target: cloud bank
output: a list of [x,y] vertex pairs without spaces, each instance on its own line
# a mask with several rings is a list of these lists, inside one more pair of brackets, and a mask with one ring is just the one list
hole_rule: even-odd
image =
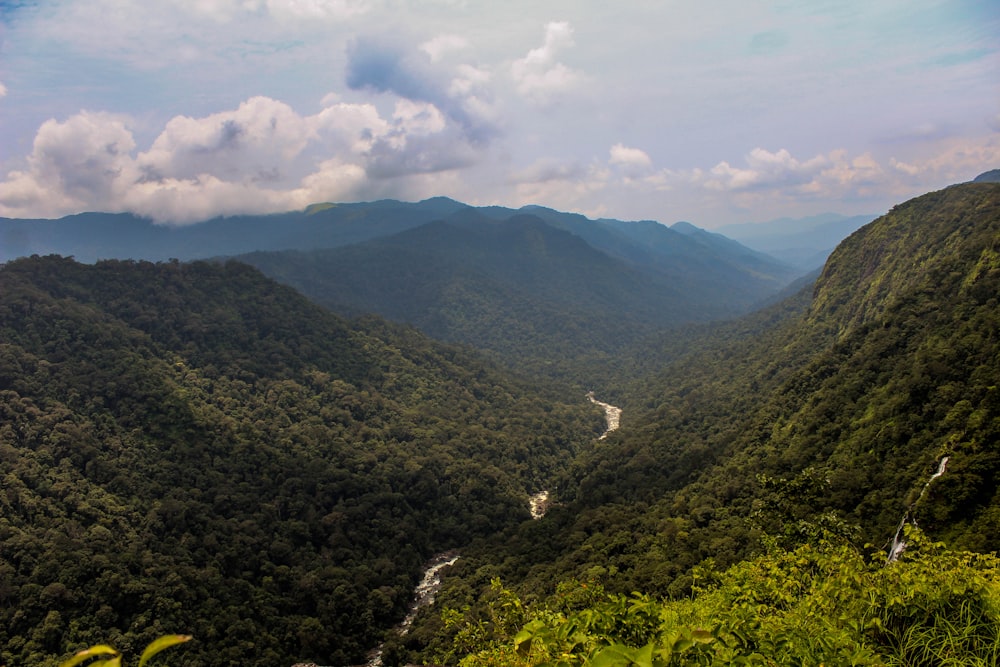
[[0,86],[0,216],[49,217],[87,210],[134,211],[168,224],[185,224],[215,216],[295,209],[321,200],[414,199],[444,194],[474,204],[540,204],[588,214],[671,221],[683,218],[704,226],[828,211],[866,214],[1000,166],[1000,124],[995,95],[1000,17],[979,2],[942,3],[938,0],[852,0],[821,6],[723,0],[709,12],[695,3],[622,3],[613,9],[591,3],[552,3],[386,2],[379,0],[165,0],[148,4],[115,0],[33,0],[0,10],[3,68]]
[[[131,211],[162,223],[185,224],[225,215],[296,210],[320,201],[356,201],[404,192],[420,199],[445,192],[474,203],[477,199],[457,175],[483,161],[485,151],[478,138],[468,136],[466,126],[428,101],[397,100],[390,116],[382,116],[374,105],[337,102],[331,95],[318,113],[304,116],[281,101],[259,96],[244,101],[237,108],[198,118],[172,117],[148,147],[138,146],[128,116],[85,110],[63,121],[49,120],[38,129],[25,169],[11,171],[0,185],[0,215],[7,217],[55,217],[84,210]],[[723,160],[708,168],[658,169],[646,151],[615,142],[604,158],[584,162],[544,159],[506,173],[504,202],[513,205],[538,203],[599,215],[613,214],[602,201],[623,191],[639,197],[667,193],[705,205],[712,200],[746,211],[779,207],[792,211],[808,203],[844,200],[880,202],[885,196],[903,198],[921,192],[927,183],[967,181],[984,164],[1000,164],[1000,138],[976,145],[943,142],[935,156],[916,163],[839,149],[807,157],[796,157],[788,149],[753,148],[738,161]]]
[[[478,159],[478,149],[432,104],[399,100],[391,117],[383,118],[372,104],[333,103],[314,115],[303,116],[281,101],[259,96],[247,100],[234,109],[199,118],[180,116],[171,119],[148,148],[137,147],[128,117],[84,111],[63,121],[48,120],[38,131],[25,169],[10,172],[0,186],[0,214],[7,216],[57,216],[86,210],[131,211],[160,222],[178,224],[191,223],[215,216],[298,209],[318,201],[354,200],[381,193],[380,181],[403,180],[468,165]],[[310,165],[304,173],[294,171],[302,164]]]

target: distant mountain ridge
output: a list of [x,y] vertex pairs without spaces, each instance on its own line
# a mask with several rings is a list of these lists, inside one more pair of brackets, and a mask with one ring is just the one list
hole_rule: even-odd
[[27,254],[63,254],[85,263],[107,258],[155,260],[239,257],[324,305],[347,315],[374,313],[414,325],[438,339],[472,345],[519,363],[542,365],[567,356],[610,355],[660,328],[733,317],[776,294],[804,272],[725,237],[688,225],[675,230],[654,221],[597,220],[540,206],[512,209],[498,206],[474,207],[441,196],[414,203],[385,200],[365,203],[313,205],[302,211],[262,216],[235,216],[182,227],[163,227],[128,214],[87,213],[56,220],[0,220],[0,261]]
[[765,222],[735,224],[719,227],[715,231],[756,250],[807,271],[820,268],[837,245],[854,231],[875,219],[876,215],[845,216],[831,213],[801,218],[782,218]]
[[465,343],[498,355],[508,362],[537,369],[593,355],[607,356],[661,328],[734,316],[780,290],[797,276],[797,271],[723,237],[705,232],[686,235],[654,222],[595,221],[534,206],[517,211],[493,207],[487,209],[461,208],[449,217],[361,243],[311,251],[256,252],[236,257],[326,306],[347,315],[368,312],[412,324],[437,339]]
[[[503,220],[519,214],[535,215],[552,226],[579,236],[595,247],[630,260],[640,260],[643,254],[635,247],[657,238],[662,245],[666,226],[654,221],[627,222],[607,218],[592,220],[582,215],[531,205],[516,209],[497,206],[475,207],[444,197],[436,197],[413,203],[392,200],[352,203],[316,203],[303,210],[264,215],[241,215],[215,218],[199,223],[181,226],[160,225],[130,213],[81,213],[57,219],[20,219],[0,218],[0,262],[32,255],[61,254],[88,263],[103,259],[128,259],[158,261],[177,259],[184,261],[234,255],[257,251],[322,249],[352,244],[391,235],[433,221],[451,218],[463,211],[474,211],[483,219]],[[761,253],[745,249],[749,256],[756,254],[759,261],[772,261]],[[683,248],[684,242],[675,236],[669,243]]]
[[413,204],[390,200],[361,203],[313,205],[305,210],[267,215],[249,215],[215,218],[201,223],[176,227],[155,224],[149,220],[127,213],[83,213],[54,220],[0,219],[0,261],[8,261],[22,256],[56,254],[75,257],[78,261],[90,263],[100,259],[189,260],[237,254],[259,250],[304,249],[340,246],[390,234],[449,215],[465,205],[446,198],[434,198]]

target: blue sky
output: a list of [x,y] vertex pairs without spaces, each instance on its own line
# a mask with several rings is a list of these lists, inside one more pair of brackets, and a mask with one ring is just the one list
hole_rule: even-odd
[[417,200],[442,194],[475,205],[540,204],[589,215],[713,226],[827,212],[880,213],[900,201],[1000,166],[1000,4],[993,0],[775,0],[574,1],[370,0],[0,0],[0,217],[54,217],[87,210],[130,211],[170,224],[187,224],[216,215],[293,210],[317,201]]

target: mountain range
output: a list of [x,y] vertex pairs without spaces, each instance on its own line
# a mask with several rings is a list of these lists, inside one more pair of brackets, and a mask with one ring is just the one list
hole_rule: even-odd
[[[186,632],[198,637],[177,655],[190,665],[359,664],[378,642],[387,639],[386,664],[532,665],[546,661],[543,625],[567,618],[558,648],[582,665],[585,651],[614,647],[619,665],[634,650],[692,652],[690,665],[725,660],[755,664],[936,664],[917,652],[947,645],[954,660],[989,660],[999,621],[992,553],[1000,549],[1000,307],[1000,183],[961,184],[902,203],[841,241],[818,275],[787,294],[794,272],[726,238],[691,226],[592,220],[544,209],[474,209],[446,200],[333,207],[290,215],[289,237],[315,216],[343,216],[344,225],[316,225],[353,241],[322,250],[272,251],[202,262],[113,260],[85,264],[55,256],[16,259],[0,267],[0,454],[5,474],[0,502],[0,662],[48,665],[89,644],[110,643],[132,654],[161,633]],[[388,631],[403,616],[422,564],[436,552],[460,549],[433,610],[424,610],[406,637]],[[620,428],[602,438],[605,416],[581,391],[592,380],[621,411]],[[532,520],[527,497],[548,490],[552,502],[544,519]],[[900,570],[888,569],[884,547],[907,541]],[[808,608],[771,636],[768,623],[799,605]],[[376,303],[424,331],[370,315]],[[855,575],[845,556],[878,569]],[[877,587],[906,572],[904,590]],[[680,607],[694,625],[677,636]],[[817,583],[768,586],[808,575]],[[435,209],[420,223],[410,213],[422,206]],[[869,606],[835,613],[834,601]],[[259,223],[260,233],[277,237],[281,227]],[[712,613],[696,616],[708,595]]]
[[126,214],[86,214],[50,221],[0,220],[7,256],[56,252],[89,263],[101,258],[163,260],[234,256],[345,316],[372,313],[413,325],[439,340],[467,344],[520,368],[547,369],[550,374],[565,376],[576,359],[604,359],[664,328],[728,318],[745,313],[779,292],[803,272],[727,238],[687,225],[666,226],[652,221],[595,220],[542,207],[472,207],[441,197],[411,204],[388,200],[361,204],[316,205],[302,212],[216,219],[184,227],[160,227]]
[[270,276],[297,289],[315,301],[344,314],[374,312],[391,319],[412,324],[437,339],[467,344],[496,355],[507,363],[532,368],[561,367],[575,359],[610,355],[664,327],[720,319],[742,313],[782,288],[796,276],[796,271],[727,239],[699,231],[684,234],[658,224],[597,221],[537,208],[528,213],[464,208],[448,218],[361,243],[323,250],[259,253],[237,256]]

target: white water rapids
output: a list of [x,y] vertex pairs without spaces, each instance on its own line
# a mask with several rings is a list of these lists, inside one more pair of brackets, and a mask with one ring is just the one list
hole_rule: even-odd
[[[414,596],[406,617],[394,630],[400,635],[405,635],[414,621],[418,612],[423,608],[433,603],[436,594],[440,588],[442,570],[454,564],[460,557],[454,552],[446,552],[433,557],[426,565],[422,579],[414,591]],[[604,408],[607,423],[606,430],[598,439],[602,440],[619,427],[621,408],[596,400],[592,391],[586,395],[591,402]],[[529,499],[529,503],[532,519],[539,519],[543,517],[549,505],[550,491],[544,490],[532,495]],[[383,646],[381,645],[370,654],[366,667],[382,667]],[[301,663],[292,667],[317,667],[313,664]]]
[[[415,589],[413,598],[406,616],[402,622],[395,627],[395,632],[401,636],[406,634],[421,609],[433,603],[435,596],[441,586],[441,573],[443,569],[452,565],[459,560],[459,556],[453,552],[446,552],[435,556],[427,563],[422,579]],[[382,667],[382,659],[383,647],[380,645],[371,656],[366,664],[369,667]]]
[[620,417],[622,412],[621,408],[597,400],[594,395],[594,392],[590,392],[586,395],[590,401],[604,409],[606,418],[607,426],[605,431],[598,439],[603,440],[612,432],[619,428]]
[[532,518],[537,520],[543,517],[548,507],[549,502],[549,491],[543,490],[529,497],[529,507]]
[[917,505],[924,496],[932,482],[945,473],[949,457],[946,456],[941,459],[937,471],[927,480],[918,497],[910,506],[906,511],[891,542],[887,563],[891,563],[897,560],[907,546],[906,542],[903,539],[904,528],[908,522],[916,526],[916,522],[912,514]]
[[[605,439],[609,433],[619,428],[620,418],[622,410],[618,407],[597,400],[594,395],[594,392],[588,392],[587,397],[591,402],[603,408],[605,413],[606,421],[606,429],[598,439],[601,440]],[[534,494],[529,497],[529,507],[532,518],[536,520],[542,518],[550,505],[550,492],[547,490],[542,490]]]

